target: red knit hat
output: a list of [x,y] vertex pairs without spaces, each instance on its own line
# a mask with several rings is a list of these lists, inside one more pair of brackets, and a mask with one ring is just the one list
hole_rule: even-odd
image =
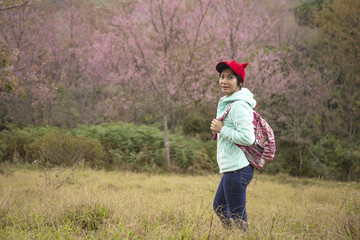
[[233,60],[229,62],[225,61],[220,62],[216,65],[216,69],[220,74],[224,69],[229,68],[231,68],[235,73],[241,76],[244,82],[245,82],[245,69],[248,64],[249,63],[243,63],[241,64],[237,62],[234,60]]

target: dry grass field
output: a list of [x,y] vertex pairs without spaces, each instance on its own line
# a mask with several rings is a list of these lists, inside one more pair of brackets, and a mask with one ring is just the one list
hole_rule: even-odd
[[221,175],[200,176],[178,175],[154,175],[143,173],[122,172],[114,171],[107,172],[87,169],[74,169],[30,170],[2,166],[0,177],[0,239],[262,239],[360,239],[360,183],[351,183],[329,182],[317,179],[307,179],[293,178],[285,175],[269,176],[257,173],[248,189],[248,203],[247,207],[250,225],[249,234],[224,230],[212,210],[212,201]]

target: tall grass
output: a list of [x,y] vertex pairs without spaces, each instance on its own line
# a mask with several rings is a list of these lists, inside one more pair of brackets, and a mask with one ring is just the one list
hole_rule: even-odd
[[8,168],[1,166],[0,183],[0,239],[360,239],[360,185],[353,183],[326,182],[322,180],[292,178],[284,175],[270,176],[256,174],[248,189],[248,203],[247,207],[250,224],[249,234],[224,230],[212,210],[212,201],[221,176],[216,174],[207,176],[163,175],[114,171],[110,172],[85,169],[54,168],[45,171]]

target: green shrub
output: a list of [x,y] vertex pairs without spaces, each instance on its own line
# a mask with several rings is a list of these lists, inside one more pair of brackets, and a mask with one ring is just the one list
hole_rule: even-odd
[[[13,162],[16,161],[24,162],[27,160],[26,156],[26,152],[24,148],[25,145],[29,144],[35,140],[42,136],[46,133],[56,131],[61,131],[55,127],[27,127],[22,129],[17,127],[9,126],[9,129],[1,132],[0,135],[0,162],[3,161]],[[32,159],[27,159],[30,161]]]
[[302,145],[302,149],[303,168],[301,172],[299,170],[299,149],[297,143],[285,138],[281,138],[277,140],[277,151],[273,162],[265,165],[263,171],[270,174],[287,173],[293,176],[320,177],[329,180],[347,180],[349,170],[352,166],[352,176],[353,180],[358,180],[358,176],[360,171],[360,147],[354,146],[353,150],[353,161],[350,160],[349,146],[340,139],[333,135],[329,134],[320,138],[315,142],[309,142]]
[[[136,125],[129,123],[118,122],[118,123],[105,124],[94,126],[82,126],[80,129],[74,130],[74,134],[98,139],[105,149],[106,161],[108,165],[135,170],[144,170],[158,168],[165,168],[165,157],[164,134],[162,131],[155,127],[143,125]],[[171,150],[171,156],[172,164],[178,169],[187,169],[191,167],[193,171],[195,164],[198,168],[207,169],[213,169],[213,163],[215,160],[207,155],[210,151],[208,147],[199,139],[178,135],[174,135],[170,134],[169,138]],[[216,143],[214,142],[212,154],[216,153]]]
[[211,139],[203,143],[204,149],[205,152],[208,157],[207,162],[208,160],[207,165],[212,172],[217,172],[219,171],[217,161],[217,142]]
[[[144,171],[154,171],[166,168],[165,150],[164,141],[164,132],[155,127],[144,125],[137,125],[130,123],[117,122],[119,123],[110,123],[93,126],[82,126],[78,129],[70,131],[56,128],[44,127],[11,128],[1,133],[0,142],[0,156],[13,162],[17,159],[31,163],[36,160],[41,164],[68,166],[72,166],[82,161],[92,166],[99,166],[109,168],[115,168]],[[216,141],[203,142],[197,137],[188,137],[181,135],[177,135],[169,134],[169,138],[171,150],[171,159],[173,167],[178,171],[189,171],[193,172],[208,171],[217,171],[216,156]]]
[[50,132],[37,139],[31,143],[26,145],[25,147],[28,158],[32,159],[37,160],[42,164],[47,164],[53,166],[73,166],[83,161],[87,164],[94,166],[101,162],[101,159],[103,155],[103,150],[101,145],[99,141],[95,139],[91,139],[81,136],[73,136],[65,133],[57,132]]
[[[193,138],[181,136],[176,136],[172,135],[170,139],[171,151],[171,159],[176,166],[186,170],[186,169],[191,168],[192,171],[197,170],[213,170],[212,162],[216,160],[210,158],[207,154],[208,150],[203,142],[196,138]],[[216,144],[215,146],[215,152],[216,150]]]
[[74,134],[96,139],[100,141],[105,151],[105,160],[109,165],[123,166],[142,167],[139,165],[153,165],[162,166],[164,157],[163,150],[164,146],[163,141],[163,133],[158,129],[154,127],[142,125],[138,126],[130,123],[119,122],[119,123],[104,124],[95,126],[82,126],[80,129],[74,130]]
[[327,179],[331,179],[333,178],[339,180],[346,180],[347,173],[349,168],[349,160],[350,158],[348,150],[343,144],[341,140],[336,137],[332,135],[328,135],[321,138],[317,143],[312,146],[312,151],[314,154],[312,160],[315,166],[322,166],[324,169],[322,175]]

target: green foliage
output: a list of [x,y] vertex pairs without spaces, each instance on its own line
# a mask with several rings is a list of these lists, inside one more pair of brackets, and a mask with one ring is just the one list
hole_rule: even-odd
[[206,153],[206,148],[202,147],[205,145],[201,141],[195,138],[191,138],[182,136],[173,135],[170,139],[171,145],[171,157],[172,161],[176,163],[177,166],[183,169],[186,169],[194,165],[195,163],[205,169],[211,168],[209,156]]
[[348,150],[348,146],[344,146],[342,141],[338,138],[332,135],[328,135],[324,137],[318,142],[314,145],[312,151],[314,154],[312,160],[317,165],[326,166],[323,175],[325,178],[329,179],[334,178],[332,179],[346,180],[349,168],[349,158],[350,158]]
[[182,125],[182,130],[185,135],[194,136],[197,134],[200,134],[204,132],[205,129],[208,134],[209,130],[209,121],[204,120],[206,119],[202,119],[199,117],[194,117],[194,116],[189,114],[187,118],[184,121]]
[[[104,167],[108,169],[122,169],[151,172],[158,172],[166,169],[164,140],[162,131],[155,127],[119,122],[99,125],[85,126],[71,131],[52,127],[27,127],[23,129],[11,126],[0,134],[0,154],[2,162],[19,163],[32,163],[36,162],[41,165],[52,166],[71,166],[81,163],[94,167]],[[350,165],[348,147],[341,139],[332,135],[325,135],[324,137],[318,136],[316,143],[311,141],[302,143],[303,171],[299,172],[299,145],[290,138],[282,137],[277,140],[277,151],[274,161],[265,165],[263,172],[271,174],[286,173],[294,176],[321,177],[327,179],[346,180]],[[216,141],[211,140],[203,141],[196,137],[191,137],[170,134],[171,156],[174,171],[192,173],[217,172],[218,168],[216,160]],[[357,176],[360,171],[360,149],[355,145],[353,152],[354,164],[353,175]],[[36,166],[32,164],[28,166]]]
[[0,92],[4,91],[7,92],[11,92],[13,89],[15,85],[15,79],[10,70],[9,72],[9,67],[10,63],[9,58],[10,52],[8,48],[0,41]]
[[[332,135],[326,135],[315,142],[303,143],[301,148],[303,160],[303,171],[299,172],[298,164],[299,148],[298,144],[286,138],[277,139],[277,152],[274,161],[271,163],[266,165],[262,171],[266,173],[273,174],[286,173],[293,176],[302,176],[318,178],[318,177],[330,180],[347,180],[348,171],[350,166],[348,146],[342,145],[345,143],[342,140]],[[354,152],[354,157],[357,161],[353,164],[359,167],[358,168],[353,169],[355,177],[360,172],[359,168],[360,158],[359,149],[355,147]],[[352,180],[358,180],[357,177]]]
[[[79,129],[73,131],[75,134],[97,139],[100,141],[105,151],[105,156],[104,160],[108,166],[124,168],[129,168],[135,170],[143,170],[148,171],[165,168],[165,150],[163,132],[155,127],[143,125],[136,125],[129,123],[120,122],[118,123],[105,124],[94,126],[83,126]],[[208,150],[203,142],[198,139],[194,138],[176,135],[170,135],[171,156],[174,166],[177,170],[182,171],[190,168],[193,172],[196,169],[209,169],[213,170],[213,166],[212,162],[216,161],[208,156]],[[216,147],[213,149],[216,151]]]
[[[9,125],[7,130],[0,132],[0,162],[5,161],[12,162],[16,161],[25,162],[27,158],[25,149],[25,145],[32,143],[35,140],[41,137],[46,133],[56,131],[61,131],[55,127],[30,127],[20,128],[13,126]],[[66,130],[60,130],[64,132]]]
[[276,139],[276,143],[277,149],[273,162],[266,164],[265,165],[262,171],[272,174],[285,173],[289,174],[293,176],[298,176],[302,174],[299,171],[299,162],[298,158],[299,154],[298,152],[297,145],[293,140],[286,138],[282,138],[280,139]]
[[[84,162],[86,165],[110,168],[117,168],[142,171],[158,171],[165,168],[165,152],[163,132],[156,127],[119,122],[119,123],[85,126],[70,131],[53,127],[31,127],[21,128],[10,126],[8,130],[0,132],[0,151],[1,161],[16,163],[37,163],[41,165],[52,166],[71,166]],[[171,156],[174,170],[179,171],[188,171],[192,172],[213,171],[217,171],[216,158],[216,141],[204,142],[197,138],[170,134]]]
[[215,172],[218,172],[217,157],[217,142],[211,139],[203,143],[205,152],[208,157],[208,161],[207,162],[209,169]]
[[311,1],[306,1],[297,6],[293,9],[296,20],[297,21],[299,25],[310,26],[314,26],[315,24],[316,15],[317,15],[319,11],[321,11],[324,5],[332,2],[334,0],[309,0]]
[[162,149],[163,141],[163,134],[156,128],[144,125],[136,126],[133,124],[124,123],[118,122],[120,123],[105,124],[94,126],[83,126],[79,129],[73,131],[75,134],[97,139],[101,142],[106,152],[105,160],[108,164],[127,165],[125,164],[136,165],[137,163],[161,165],[163,157]]
[[26,153],[28,158],[39,161],[40,164],[44,164],[52,166],[73,166],[77,164],[82,163],[89,164],[94,166],[100,163],[103,155],[102,147],[99,141],[95,139],[91,139],[81,136],[72,136],[68,134],[59,132],[50,132],[45,134],[41,137],[37,139],[33,142],[25,146]]
[[346,177],[349,181],[358,178],[355,173],[360,166],[359,158],[357,156],[359,143],[359,137],[360,121],[360,109],[358,104],[360,97],[360,67],[358,60],[360,57],[360,48],[358,43],[360,42],[359,22],[360,8],[360,2],[356,0],[334,0],[333,4],[326,6],[318,15],[317,21],[321,35],[319,41],[317,48],[318,58],[322,65],[326,66],[327,70],[331,75],[334,84],[332,105],[329,109],[328,125],[330,126],[329,133],[336,136],[337,139],[341,141],[342,148],[347,148],[347,153],[340,154],[342,158],[334,160],[338,163],[339,170],[343,173],[343,167],[347,167],[346,173]]

